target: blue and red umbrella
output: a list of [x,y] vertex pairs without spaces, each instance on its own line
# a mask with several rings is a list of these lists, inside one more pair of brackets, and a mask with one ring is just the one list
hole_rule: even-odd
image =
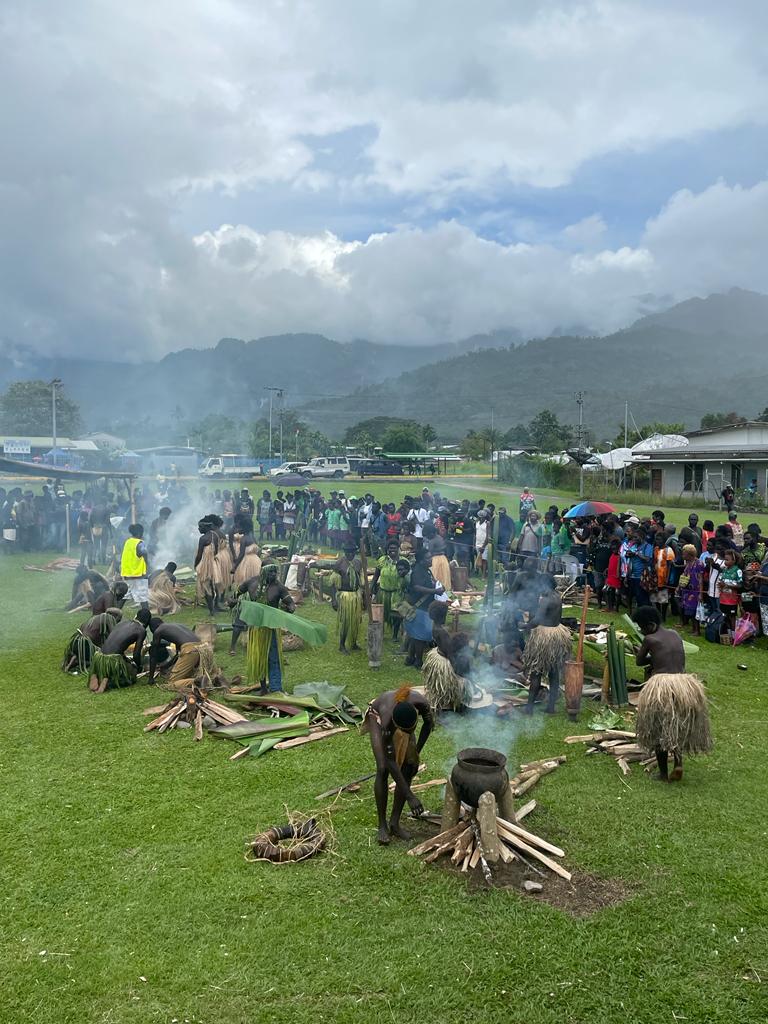
[[615,513],[615,508],[610,504],[605,502],[591,501],[583,501],[573,507],[565,514],[564,518],[584,518],[605,515],[611,513]]

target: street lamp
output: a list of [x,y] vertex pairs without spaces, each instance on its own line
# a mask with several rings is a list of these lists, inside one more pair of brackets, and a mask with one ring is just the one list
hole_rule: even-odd
[[52,430],[53,452],[53,465],[56,466],[57,454],[57,410],[56,403],[57,389],[62,386],[62,381],[57,378],[50,381],[52,405]]

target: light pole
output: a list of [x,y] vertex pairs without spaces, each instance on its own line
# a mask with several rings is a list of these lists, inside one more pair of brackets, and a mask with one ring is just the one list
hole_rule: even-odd
[[[268,454],[270,461],[273,454],[272,447],[273,429],[272,431],[273,397],[276,392],[281,398],[283,394],[283,389],[273,386],[266,386],[263,388],[269,392],[269,450]],[[281,450],[282,448],[282,439],[281,441]]]
[[55,378],[50,383],[51,390],[52,412],[52,420],[53,464],[55,468],[57,459],[57,408],[56,404],[57,390],[62,384],[61,379]]
[[[584,392],[579,390],[575,396],[578,408],[578,434],[577,445],[580,457],[582,450],[583,428],[583,414]],[[583,471],[583,463],[580,458],[579,465],[579,496],[583,497],[584,490]]]

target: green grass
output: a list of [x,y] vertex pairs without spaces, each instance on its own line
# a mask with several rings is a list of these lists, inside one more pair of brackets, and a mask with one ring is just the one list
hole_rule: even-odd
[[[519,736],[515,757],[525,760],[566,751],[569,763],[539,784],[533,824],[566,849],[570,867],[623,881],[633,895],[614,908],[580,921],[510,891],[469,891],[465,882],[407,856],[400,842],[381,850],[374,842],[374,810],[369,786],[335,817],[339,855],[281,868],[244,863],[243,838],[282,818],[284,808],[311,811],[316,793],[371,769],[367,741],[353,734],[297,750],[229,763],[232,745],[209,738],[196,745],[187,730],[160,736],[143,734],[142,709],[163,699],[146,685],[93,697],[81,679],[62,676],[58,663],[74,617],[44,610],[64,603],[71,577],[24,572],[16,556],[3,560],[1,811],[3,888],[0,892],[0,1020],[122,1024],[279,1021],[532,1022],[757,1022],[765,1019],[768,967],[766,877],[766,651],[703,647],[689,665],[705,678],[713,699],[714,755],[688,764],[680,786],[659,787],[637,768],[625,783],[611,761],[560,743],[574,728],[561,717],[541,725],[541,733]],[[288,655],[287,684],[324,678],[344,683],[359,703],[411,676],[386,643],[385,667],[371,674],[362,655],[342,659],[330,640],[327,648]],[[440,730],[425,748],[430,771],[441,775],[450,761],[450,739]],[[305,603],[302,613],[331,623],[330,609]],[[436,808],[439,796],[428,790],[426,804]]]

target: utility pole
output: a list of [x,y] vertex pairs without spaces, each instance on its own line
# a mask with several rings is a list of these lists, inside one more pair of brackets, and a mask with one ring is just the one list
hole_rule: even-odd
[[278,397],[280,400],[279,423],[280,433],[280,462],[282,463],[284,458],[283,455],[283,411],[284,413],[283,404],[283,392],[282,390],[278,392]]
[[52,431],[53,465],[56,466],[57,460],[57,408],[56,404],[57,390],[62,384],[61,379],[55,378],[50,382],[52,403]]
[[[273,455],[272,447],[273,433],[272,427],[273,405],[273,397],[276,392],[280,398],[283,394],[283,389],[273,386],[266,386],[262,389],[269,391],[269,450],[268,454],[270,461]],[[282,440],[281,442],[281,450],[282,448]]]
[[583,473],[583,463],[581,460],[583,445],[583,414],[584,392],[579,390],[575,395],[578,408],[578,422],[577,447],[579,454],[579,496],[583,497],[584,490]]

